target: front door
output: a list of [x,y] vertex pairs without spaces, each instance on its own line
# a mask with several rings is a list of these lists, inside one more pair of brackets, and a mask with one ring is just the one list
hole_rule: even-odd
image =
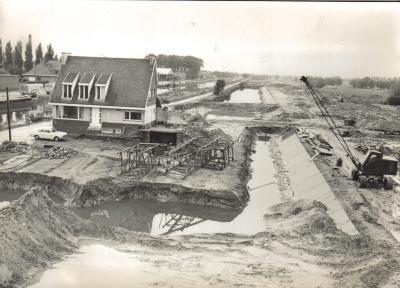
[[101,108],[91,108],[91,113],[90,126],[93,127],[100,127],[101,125]]

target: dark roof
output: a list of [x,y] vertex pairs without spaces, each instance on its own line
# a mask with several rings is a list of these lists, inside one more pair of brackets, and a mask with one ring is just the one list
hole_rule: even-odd
[[81,79],[80,79],[79,83],[84,84],[89,84],[91,80],[92,80],[95,73],[91,72],[85,72]]
[[[68,56],[66,63],[62,67],[59,73],[50,101],[52,103],[68,103],[84,105],[114,106],[127,107],[132,107],[145,108],[153,68],[148,59],[113,58],[95,57]],[[78,80],[83,77],[85,72],[96,73],[94,83],[98,82],[101,74],[106,75],[112,74],[110,85],[108,89],[106,97],[104,101],[95,101],[95,89],[91,89],[88,101],[83,103],[78,100],[78,89],[75,89],[72,99],[62,99],[62,82],[69,72],[80,73]],[[101,83],[104,80],[100,79]],[[153,79],[153,82],[157,80]]]
[[[76,78],[76,76],[80,73],[78,72],[69,72],[65,78],[64,78],[62,82],[68,83],[72,83]],[[83,73],[82,74],[83,76]]]
[[44,63],[43,61],[33,67],[32,69],[22,75],[52,75],[57,76],[59,69],[60,71],[61,66],[61,62],[57,60],[49,60],[48,62]]
[[46,65],[50,71],[59,71],[61,68],[61,62],[58,60],[49,60],[46,64]]
[[96,84],[105,85],[106,85],[110,77],[111,73],[102,73],[96,82]]

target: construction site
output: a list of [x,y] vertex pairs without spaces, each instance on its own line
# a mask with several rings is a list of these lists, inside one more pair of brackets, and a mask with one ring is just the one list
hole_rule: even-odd
[[[184,287],[215,285],[220,288],[237,285],[264,287],[398,287],[400,266],[398,260],[400,233],[398,221],[399,203],[397,165],[387,167],[388,171],[368,171],[367,154],[384,152],[384,159],[397,162],[397,135],[376,132],[360,126],[358,118],[350,127],[343,120],[329,113],[343,104],[323,101],[323,91],[315,89],[304,78],[305,82],[259,82],[260,89],[254,89],[254,98],[246,98],[248,103],[213,102],[213,97],[171,108],[168,125],[143,130],[132,139],[101,139],[74,137],[58,144],[51,152],[28,145],[23,149],[13,148],[2,152],[4,159],[1,174],[1,244],[1,282],[4,287],[29,284],[33,287],[51,287],[65,273],[79,273],[82,261],[117,261],[125,264],[116,264],[121,283],[136,283],[145,287],[154,285]],[[90,267],[84,267],[88,272],[84,279],[96,285],[96,276]],[[130,265],[139,265],[140,274],[135,274],[141,282],[131,279]],[[156,281],[150,276],[154,265],[164,267]],[[247,97],[252,88],[232,92]],[[379,148],[375,142],[390,143]],[[239,116],[231,116],[233,108]],[[187,263],[199,263],[188,268]],[[53,262],[55,268],[46,270]],[[288,97],[296,99],[288,104]],[[380,104],[381,109],[391,109]]]
[[[371,43],[357,42],[357,51],[347,58],[340,45],[379,31],[367,23],[384,26],[391,12],[371,9],[367,17],[358,10],[315,3],[315,11],[296,2],[290,10],[287,3],[205,3],[189,3],[185,9],[172,3],[128,3],[111,6],[105,2],[93,5],[37,7],[35,19],[48,19],[51,10],[58,17],[53,23],[71,43],[82,42],[96,56],[78,56],[64,52],[45,107],[46,117],[35,122],[11,122],[10,109],[5,103],[0,142],[0,287],[60,288],[99,287],[224,287],[391,288],[400,287],[400,106],[390,102],[397,90],[371,85],[373,81],[400,83],[398,78],[351,78],[371,72],[359,47],[385,43],[385,55],[392,51],[382,32]],[[177,51],[182,55],[189,53],[179,49],[193,43],[202,51],[212,51],[205,65],[202,59],[190,56],[148,54],[141,58],[106,57],[90,43],[120,42],[130,56],[143,41],[155,51]],[[95,27],[85,27],[102,33],[78,40],[74,22],[67,19],[76,14],[84,19],[102,15]],[[320,57],[318,47],[334,47],[343,58]],[[154,14],[164,28],[160,36],[144,18]],[[190,62],[199,64],[197,75],[191,75]],[[319,9],[333,18],[312,17]],[[19,81],[17,75],[2,74],[4,79]],[[178,59],[185,61],[183,66],[166,65]],[[350,73],[348,77],[327,77],[339,72]],[[337,36],[332,44],[323,29]],[[24,96],[31,105],[39,100]],[[61,27],[58,19],[64,19],[68,27]],[[329,75],[325,78],[308,76],[314,74]],[[28,74],[27,84],[37,74]],[[105,16],[112,20],[102,27]],[[372,60],[382,54],[374,50]],[[373,24],[370,15],[380,16]],[[242,74],[228,71],[255,71]],[[140,34],[146,28],[153,33]],[[104,40],[104,34],[116,37]],[[334,34],[337,24],[342,29]]]

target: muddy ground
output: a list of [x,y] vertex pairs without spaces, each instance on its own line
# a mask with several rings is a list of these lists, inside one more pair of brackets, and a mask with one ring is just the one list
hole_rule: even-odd
[[[392,192],[381,189],[358,189],[345,170],[333,171],[337,158],[344,153],[334,142],[335,155],[314,157],[314,161],[360,234],[352,237],[337,229],[325,206],[319,202],[303,200],[291,201],[291,184],[277,144],[270,146],[279,189],[286,195],[284,202],[265,212],[265,231],[251,236],[228,234],[210,234],[167,237],[161,236],[155,237],[118,228],[101,226],[80,218],[65,207],[69,205],[95,205],[102,201],[136,197],[128,178],[110,176],[112,169],[104,170],[115,155],[111,145],[120,150],[122,144],[102,145],[100,141],[97,147],[84,147],[79,156],[87,164],[80,164],[72,159],[65,162],[51,164],[44,176],[23,173],[37,172],[34,166],[22,168],[2,175],[2,187],[23,195],[0,212],[0,250],[0,286],[12,287],[26,284],[51,264],[78,250],[82,240],[107,241],[109,246],[139,257],[141,262],[150,264],[143,270],[150,273],[162,267],[166,275],[160,275],[146,286],[172,287],[400,287],[400,241],[400,198],[397,186]],[[172,186],[173,179],[160,181],[156,186],[147,178],[137,189],[151,199],[161,200],[169,190],[169,200],[190,201],[197,195],[207,195],[198,198],[199,203],[220,206],[246,205],[231,193],[209,193],[211,185],[230,192],[243,188],[249,177],[249,165],[254,137],[245,127],[302,126],[326,135],[330,135],[316,108],[299,83],[269,83],[265,84],[268,100],[258,104],[200,103],[175,109],[176,118],[186,122],[188,115],[200,114],[205,120],[209,114],[248,117],[235,119],[216,119],[206,120],[208,127],[221,129],[235,139],[246,139],[235,144],[240,161],[219,174],[214,171],[199,171],[191,178]],[[377,135],[376,132],[395,132],[388,123],[397,123],[398,108],[382,105],[383,96],[376,98],[376,91],[353,91],[350,87],[340,88],[345,103],[336,102],[337,89],[327,87],[322,90],[326,98],[331,94],[330,106],[337,121],[356,115],[356,126],[349,128],[340,123],[342,129],[352,129],[351,142],[355,145],[360,138],[380,139],[391,149],[393,156],[397,153],[395,149],[400,142],[396,135]],[[82,182],[74,181],[80,170],[88,177]],[[97,155],[102,148],[105,156],[101,159]],[[32,189],[32,179],[36,178],[36,188]],[[308,148],[310,156],[315,153]],[[279,140],[272,137],[271,143]],[[65,206],[58,203],[66,200]],[[162,192],[159,196],[153,190]]]
[[[338,230],[321,203],[308,201],[287,202],[274,207],[271,212],[265,215],[266,231],[252,236],[244,236],[228,234],[167,237],[151,237],[146,234],[134,233],[121,228],[103,227],[81,219],[62,205],[57,204],[39,189],[34,189],[0,211],[2,223],[0,237],[3,249],[0,250],[0,278],[2,287],[11,287],[25,282],[51,262],[59,261],[62,256],[77,250],[80,239],[106,239],[113,248],[140,256],[141,261],[150,264],[150,271],[162,265],[165,275],[160,275],[149,286],[168,287],[207,287],[211,286],[224,287],[375,287],[379,284],[395,284],[393,278],[399,276],[398,252],[384,241],[376,241],[360,236],[349,236]],[[164,276],[171,274],[178,275],[172,279]]]

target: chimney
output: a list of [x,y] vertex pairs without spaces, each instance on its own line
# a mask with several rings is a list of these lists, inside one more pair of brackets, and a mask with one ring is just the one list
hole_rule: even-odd
[[152,54],[150,54],[146,57],[148,57],[150,65],[153,65],[156,60],[156,55]]
[[32,43],[32,36],[30,33],[28,36],[28,41],[31,45]]
[[65,64],[69,55],[71,55],[71,53],[66,52],[62,52],[61,55],[60,60],[61,64]]

